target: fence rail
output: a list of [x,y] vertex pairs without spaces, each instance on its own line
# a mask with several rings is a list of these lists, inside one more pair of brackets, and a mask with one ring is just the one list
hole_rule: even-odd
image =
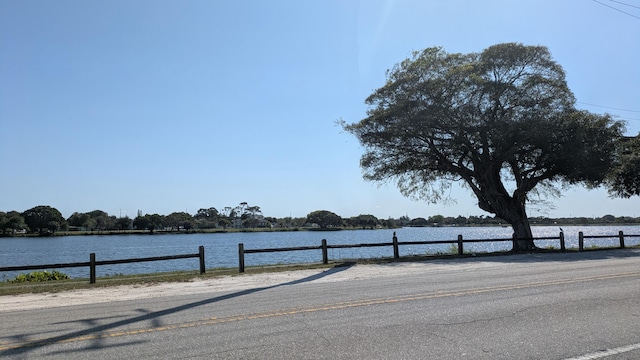
[[[306,246],[281,248],[245,249],[243,243],[238,243],[239,267],[239,272],[245,272],[245,255],[252,253],[266,253],[296,251],[321,250],[323,264],[327,264],[329,260],[328,255],[328,249],[360,248],[367,247],[392,247],[394,260],[400,258],[400,246],[409,245],[438,245],[447,244],[456,245],[458,255],[464,254],[464,243],[503,242],[513,242],[515,249],[517,238],[465,239],[460,235],[454,240],[432,240],[399,242],[394,231],[392,242],[376,243],[344,244],[328,245],[326,239],[322,239],[320,246]],[[0,267],[0,272],[80,267],[89,267],[90,273],[89,279],[92,284],[96,282],[96,266],[142,262],[159,261],[192,258],[199,258],[199,265],[200,274],[205,274],[205,267],[204,246],[199,246],[199,252],[195,254],[188,254],[114,260],[95,261],[95,253],[91,253],[89,262],[84,262],[49,264],[20,266]],[[579,231],[579,251],[584,251],[584,240],[589,239],[619,238],[620,248],[625,248],[625,238],[640,238],[640,235],[629,235],[619,231],[618,235],[585,235]],[[564,233],[560,232],[558,237],[535,237],[527,240],[558,240],[561,252],[566,250]]]
[[[400,255],[399,248],[402,245],[422,245],[449,244],[456,245],[458,255],[464,254],[464,243],[501,242],[512,242],[515,249],[515,243],[519,238],[514,237],[506,239],[504,238],[490,239],[464,239],[462,235],[458,235],[457,240],[439,240],[413,241],[399,242],[395,232],[394,231],[392,242],[378,243],[345,244],[331,245],[327,244],[327,240],[323,239],[320,246],[312,246],[281,248],[255,249],[245,249],[243,243],[238,243],[239,261],[239,273],[245,272],[245,254],[254,253],[277,252],[281,252],[309,250],[322,250],[322,264],[328,264],[328,249],[392,246],[394,259],[399,259]],[[619,238],[620,244],[620,248],[625,248],[624,238],[640,237],[640,235],[626,235],[621,231],[616,235],[601,235],[585,236],[583,232],[579,232],[579,251],[584,251],[584,239]],[[536,237],[529,239],[520,239],[521,240],[532,240],[536,241],[547,240],[559,240],[560,251],[566,251],[564,232],[560,232],[558,237]]]
[[64,263],[36,265],[20,266],[0,267],[0,272],[11,271],[18,271],[37,270],[58,268],[89,267],[90,273],[89,279],[92,285],[96,282],[96,266],[143,262],[159,261],[192,258],[199,258],[199,266],[200,274],[205,274],[205,265],[204,246],[199,246],[199,252],[195,254],[187,254],[163,256],[140,258],[136,258],[113,260],[108,260],[96,261],[95,253],[90,253],[90,258],[89,262]]
[[582,231],[579,234],[579,251],[584,251],[584,239],[592,239],[615,238],[619,238],[620,248],[625,248],[625,237],[629,238],[636,237],[640,237],[640,235],[625,235],[622,230],[616,235],[589,235],[591,236],[584,235]]

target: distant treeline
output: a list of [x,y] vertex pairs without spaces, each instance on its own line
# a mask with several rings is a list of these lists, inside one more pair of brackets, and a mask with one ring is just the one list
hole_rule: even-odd
[[[0,212],[0,231],[3,236],[10,236],[21,234],[29,234],[50,235],[60,231],[68,232],[145,231],[151,232],[158,231],[209,231],[213,229],[284,229],[321,228],[325,229],[354,228],[368,229],[413,226],[485,226],[506,225],[504,221],[496,217],[487,216],[447,217],[440,215],[412,218],[405,216],[398,218],[379,219],[373,215],[367,214],[344,218],[328,210],[317,210],[310,213],[305,217],[289,217],[279,218],[264,216],[259,206],[252,206],[245,202],[233,207],[224,207],[219,210],[213,207],[200,209],[193,215],[186,212],[175,212],[167,215],[153,214],[143,214],[140,210],[135,218],[117,217],[100,210],[83,213],[75,212],[66,220],[57,209],[49,206],[37,206],[22,212],[14,211]],[[537,217],[530,218],[531,225],[596,225],[619,224],[640,224],[640,217],[616,217],[612,215],[606,215],[598,218],[579,217],[575,218],[559,218]]]

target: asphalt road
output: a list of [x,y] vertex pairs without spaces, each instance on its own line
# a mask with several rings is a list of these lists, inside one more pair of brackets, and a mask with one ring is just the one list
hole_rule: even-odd
[[[374,277],[344,281],[313,281],[321,278],[327,280],[350,268],[335,268],[311,277],[274,286],[240,291],[160,298],[0,313],[0,358],[95,359],[149,358],[194,359],[558,359],[640,359],[640,250],[613,250],[582,253],[525,255],[450,260],[449,264],[440,262],[418,274]],[[404,266],[396,263],[385,266]]]

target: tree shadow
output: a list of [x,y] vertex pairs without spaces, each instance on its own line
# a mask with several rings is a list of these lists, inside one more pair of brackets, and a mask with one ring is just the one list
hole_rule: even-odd
[[479,262],[486,261],[504,263],[511,263],[515,264],[522,263],[553,262],[557,261],[574,262],[611,259],[633,258],[640,257],[640,248],[592,248],[580,252],[575,249],[565,251],[540,249],[536,251],[524,253],[501,252],[485,253],[479,253],[459,255],[411,256],[402,257],[398,260],[390,258],[388,259],[380,259],[376,264],[390,267],[399,266],[406,262],[417,263],[436,263],[441,265]]
[[[70,332],[65,334],[31,341],[27,339],[32,335],[19,334],[9,337],[17,342],[0,344],[5,349],[0,351],[0,357],[22,355],[34,350],[79,338],[85,337],[92,340],[91,344],[83,349],[93,351],[110,347],[119,347],[123,344],[107,345],[102,342],[108,335],[101,336],[101,333],[123,326],[150,321],[157,326],[160,322],[161,317],[202,306],[251,294],[271,289],[296,285],[320,279],[349,269],[354,263],[343,263],[327,270],[304,278],[270,286],[249,289],[194,302],[158,311],[149,312],[143,309],[138,309],[141,315],[101,325],[95,325],[98,320],[104,320],[105,318],[86,319],[74,321],[78,323],[91,325],[87,329]],[[138,341],[131,344],[138,344]],[[76,352],[81,350],[72,350]]]

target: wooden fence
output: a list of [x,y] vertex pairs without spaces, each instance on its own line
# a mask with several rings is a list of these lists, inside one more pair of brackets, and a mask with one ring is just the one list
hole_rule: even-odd
[[623,231],[619,231],[618,235],[596,235],[588,236],[584,235],[582,231],[579,234],[579,251],[584,251],[584,239],[592,239],[615,238],[619,239],[619,248],[625,248],[625,237],[629,238],[636,237],[640,237],[640,235],[624,235]]
[[[328,245],[326,239],[321,240],[320,246],[311,246],[280,248],[250,249],[245,249],[243,243],[238,243],[239,257],[239,273],[245,272],[245,254],[256,253],[282,252],[312,250],[321,250],[322,254],[322,263],[327,264],[329,260],[328,257],[328,249],[393,246],[393,258],[398,260],[400,256],[399,247],[402,245],[423,245],[446,244],[456,245],[458,255],[464,254],[464,243],[501,242],[512,242],[515,249],[515,243],[518,239],[514,236],[513,238],[485,239],[463,239],[463,235],[458,235],[457,240],[417,241],[413,241],[399,242],[395,232],[394,231],[392,242],[380,243],[345,244],[337,245]],[[624,237],[640,237],[640,235],[624,235],[621,230],[617,235],[603,235],[585,236],[583,232],[579,232],[579,251],[584,251],[584,239],[609,238],[620,238],[620,248],[624,248]],[[560,232],[558,237],[535,237],[531,240],[558,240],[561,252],[566,250],[564,233]]]
[[188,254],[164,256],[140,258],[135,258],[116,260],[110,260],[96,261],[95,253],[90,253],[90,258],[89,262],[64,263],[56,264],[33,265],[25,266],[0,267],[0,272],[7,271],[16,271],[37,270],[59,268],[84,267],[89,267],[90,278],[90,283],[93,284],[96,282],[96,267],[102,265],[107,265],[131,263],[170,260],[189,258],[199,258],[199,266],[200,274],[205,274],[205,265],[204,246],[199,246],[199,252],[195,254]]
[[[239,261],[239,272],[245,272],[245,254],[256,253],[281,252],[313,250],[321,250],[323,264],[327,264],[329,260],[328,255],[328,249],[375,247],[382,247],[389,246],[393,248],[393,259],[400,259],[400,246],[409,245],[426,245],[449,244],[456,245],[458,254],[462,255],[464,251],[464,243],[501,242],[512,242],[514,246],[518,238],[478,239],[465,239],[459,234],[456,240],[445,240],[413,241],[399,242],[395,232],[391,242],[379,243],[346,244],[328,245],[326,239],[321,240],[320,246],[311,246],[280,248],[250,249],[245,249],[243,243],[238,243]],[[199,265],[200,274],[205,274],[205,267],[204,246],[199,246],[199,252],[195,254],[189,254],[115,260],[96,261],[95,253],[91,253],[89,262],[66,263],[22,266],[0,267],[0,272],[35,270],[59,268],[84,267],[89,267],[90,277],[90,283],[96,283],[96,267],[102,265],[108,265],[141,262],[171,260],[189,258],[199,258]],[[626,235],[621,231],[616,235],[596,235],[588,236],[579,231],[579,251],[583,251],[585,239],[619,238],[620,248],[625,248],[625,238],[640,237],[640,235]],[[542,240],[558,240],[561,252],[566,250],[564,233],[560,232],[558,237],[536,237],[531,239],[535,241]]]

